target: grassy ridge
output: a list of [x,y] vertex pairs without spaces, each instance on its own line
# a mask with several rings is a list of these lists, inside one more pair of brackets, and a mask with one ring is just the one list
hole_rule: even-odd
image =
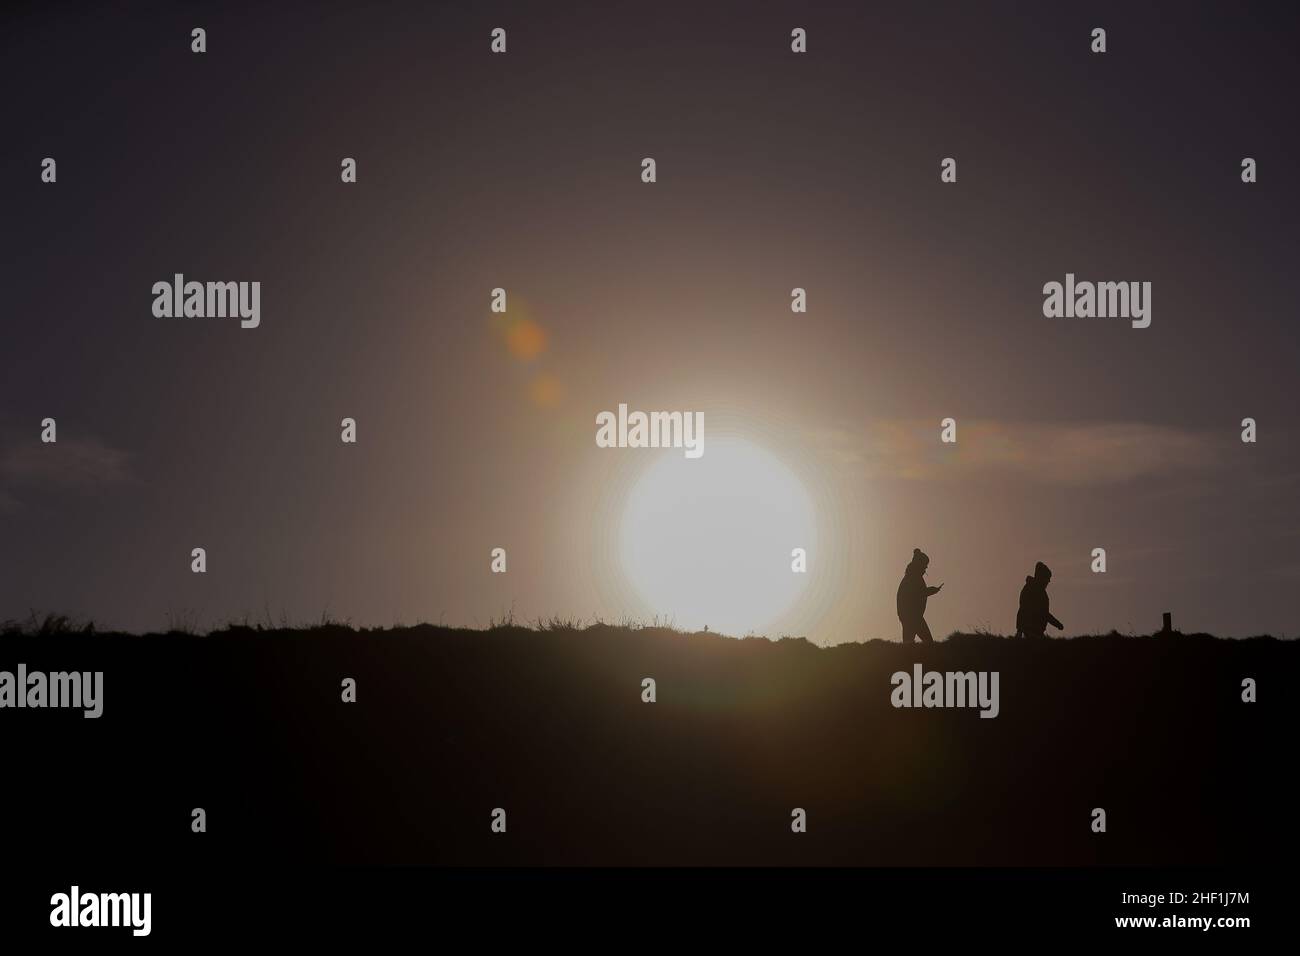
[[[333,623],[303,630],[234,626],[207,634],[99,634],[71,626],[9,627],[0,641],[0,668],[103,670],[106,711],[98,721],[63,712],[0,710],[22,779],[41,783],[10,792],[25,826],[14,839],[75,854],[130,852],[158,860],[301,858],[343,862],[687,864],[1038,864],[1259,862],[1292,859],[1298,842],[1290,781],[1300,644],[1272,639],[1220,640],[1204,635],[1086,637],[1029,642],[962,633],[929,647],[880,640],[821,648],[803,639],[743,640],[657,628],[551,623],[538,629],[507,625],[477,631],[429,625],[361,631]],[[999,671],[1000,715],[981,720],[975,710],[893,708],[891,675],[920,661],[927,670]],[[207,810],[209,833],[190,834],[190,809]],[[807,810],[808,833],[790,833],[791,810]],[[1107,809],[1108,832],[1090,832],[1093,807]],[[490,833],[490,813],[507,810],[507,834]],[[1258,703],[1241,702],[1244,677],[1258,681]],[[340,683],[356,679],[357,703],[341,702]],[[656,680],[657,702],[642,702],[642,679]],[[111,825],[69,828],[88,815]]]

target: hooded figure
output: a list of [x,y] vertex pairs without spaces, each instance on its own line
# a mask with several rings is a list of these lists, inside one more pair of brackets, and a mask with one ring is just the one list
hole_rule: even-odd
[[919,637],[923,643],[932,643],[933,639],[924,617],[928,597],[939,592],[943,585],[928,588],[923,578],[929,563],[929,557],[918,549],[914,549],[912,560],[907,566],[897,592],[897,611],[902,627],[902,639],[904,644],[910,644],[914,637]]
[[1060,630],[1064,625],[1049,612],[1049,600],[1046,589],[1053,572],[1041,561],[1036,564],[1034,576],[1025,578],[1025,584],[1020,594],[1019,605],[1016,621],[1016,637],[1043,637],[1048,623]]

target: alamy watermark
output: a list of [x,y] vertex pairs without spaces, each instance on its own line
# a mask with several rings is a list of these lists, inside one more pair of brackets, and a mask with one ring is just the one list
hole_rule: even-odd
[[28,671],[25,664],[19,663],[15,672],[0,671],[0,708],[63,708],[82,709],[84,718],[99,718],[103,710],[103,672],[52,672]]
[[629,411],[626,403],[620,403],[617,412],[601,411],[596,416],[596,445],[601,448],[684,448],[686,458],[696,459],[704,454],[704,412],[657,411],[653,412]]
[[1129,318],[1133,328],[1148,328],[1151,323],[1151,282],[1076,281],[1074,273],[1066,273],[1065,282],[1049,281],[1043,287],[1044,302],[1042,309],[1044,316],[1051,318],[1068,317]]
[[51,896],[50,925],[56,927],[131,927],[134,936],[148,936],[151,931],[151,893],[82,893],[75,883],[68,893],[56,893]]
[[260,281],[239,281],[213,282],[185,281],[184,274],[176,273],[172,282],[161,280],[153,284],[153,315],[160,318],[183,317],[239,317],[241,328],[257,328],[260,324]]
[[999,672],[952,672],[924,671],[921,663],[915,663],[911,674],[905,671],[895,672],[890,679],[894,688],[889,697],[894,708],[980,708],[980,718],[996,718],[1000,712],[999,695]]

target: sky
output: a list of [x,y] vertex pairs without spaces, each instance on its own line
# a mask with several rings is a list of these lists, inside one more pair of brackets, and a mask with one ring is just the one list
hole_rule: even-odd
[[[8,8],[0,35],[6,147],[0,154],[0,357],[0,620],[48,610],[131,630],[331,617],[369,626],[558,618],[651,621],[835,642],[899,636],[893,594],[914,547],[931,555],[930,629],[1013,631],[1018,589],[1039,559],[1053,567],[1052,608],[1069,634],[1157,629],[1164,611],[1186,632],[1296,635],[1300,569],[1294,284],[1297,238],[1294,12],[1252,5],[1000,4],[611,4],[506,4],[48,5]],[[618,408],[703,411],[708,467],[725,468],[728,442],[769,464],[717,480],[752,494],[752,521],[709,525],[736,502],[673,501],[694,486],[680,449],[597,448],[595,416]],[[202,281],[260,281],[262,322],[154,316],[151,287],[177,273]],[[1089,281],[1150,281],[1153,322],[1043,316],[1043,286],[1070,273]],[[792,578],[792,547],[806,547],[807,573]],[[340,442],[341,418],[357,420],[357,443]],[[357,159],[357,183],[340,182],[342,158]],[[806,28],[808,53],[790,51],[792,28]],[[1257,159],[1258,182],[1241,182],[1242,157]],[[190,52],[193,27],[207,29],[207,53]],[[942,158],[957,159],[957,182],[940,182]],[[488,49],[496,26],[507,29],[507,53]],[[956,444],[939,442],[942,419],[956,420]],[[57,159],[57,182],[41,182],[42,158]],[[192,548],[207,550],[207,572],[191,573]],[[507,573],[489,570],[494,547],[507,550]],[[1242,418],[1257,420],[1258,441],[1241,442]],[[807,290],[807,313],[791,312],[793,288]],[[40,442],[45,417],[57,420],[57,443]],[[1107,29],[1107,52],[1089,51],[1097,26]],[[493,288],[509,295],[505,314],[490,311]],[[642,158],[656,159],[656,182],[642,182]],[[1090,570],[1096,547],[1106,548],[1107,572]]]

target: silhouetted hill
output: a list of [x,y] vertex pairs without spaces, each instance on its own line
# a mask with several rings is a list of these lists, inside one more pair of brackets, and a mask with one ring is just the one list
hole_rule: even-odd
[[[1300,645],[1268,638],[1218,640],[1202,634],[1136,638],[1115,635],[1031,643],[964,634],[925,648],[880,641],[821,648],[799,638],[774,641],[614,627],[467,630],[424,626],[388,630],[231,628],[210,634],[8,633],[0,639],[0,670],[103,670],[104,716],[27,709],[3,711],[10,851],[66,852],[72,860],[113,852],[140,859],[254,863],[258,859],[476,864],[1026,864],[1291,862],[1298,844],[1290,768],[1294,761]],[[895,709],[890,676],[918,662],[931,671],[999,671],[999,717],[981,720],[976,709]],[[193,807],[207,810],[208,833],[189,832]],[[1093,807],[1106,808],[1108,833],[1090,832]],[[791,810],[807,810],[808,833],[790,832]],[[1241,680],[1257,679],[1259,702],[1242,703]],[[507,810],[507,834],[490,832],[490,813]],[[341,702],[341,680],[357,680],[357,703]],[[642,678],[656,680],[657,702],[642,703]]]

